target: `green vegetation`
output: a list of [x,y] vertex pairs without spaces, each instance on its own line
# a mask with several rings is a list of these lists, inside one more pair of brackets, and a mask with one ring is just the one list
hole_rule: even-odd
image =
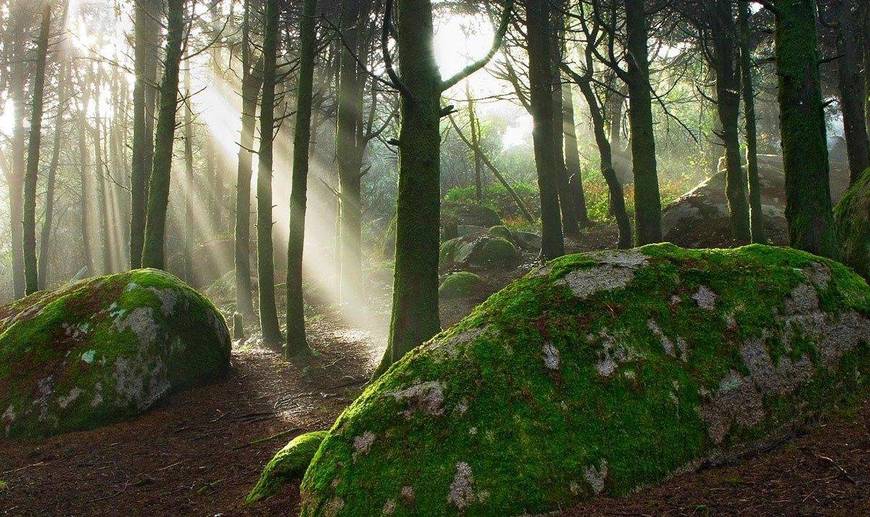
[[94,427],[140,414],[170,393],[212,379],[229,367],[230,345],[229,332],[221,315],[207,299],[172,275],[156,270],[142,269],[119,274],[89,279],[52,292],[40,292],[0,309],[0,405],[3,409],[0,423],[6,436],[35,437]]
[[834,212],[835,222],[841,247],[840,251],[842,260],[853,268],[866,279],[870,278],[870,169],[867,169],[860,178],[846,192],[835,208]]
[[245,499],[245,504],[251,504],[275,495],[283,487],[293,480],[301,479],[310,462],[326,435],[328,431],[314,431],[297,436],[278,452],[266,466],[257,483]]
[[302,483],[303,515],[366,515],[389,510],[393,515],[462,513],[505,514],[545,512],[600,493],[617,497],[707,459],[750,448],[820,415],[850,408],[867,395],[870,370],[870,289],[865,281],[840,264],[799,251],[754,245],[728,250],[686,250],[664,243],[622,252],[604,252],[565,256],[537,269],[490,298],[460,323],[408,354],[374,383],[338,418],[313,460]]
[[451,273],[443,280],[439,288],[439,296],[446,299],[468,297],[477,294],[485,286],[484,282],[479,275],[470,272],[462,271]]

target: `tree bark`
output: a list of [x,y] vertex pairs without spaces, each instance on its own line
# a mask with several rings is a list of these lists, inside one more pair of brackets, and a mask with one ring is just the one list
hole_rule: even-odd
[[482,204],[483,198],[482,171],[482,164],[478,150],[480,147],[480,135],[479,120],[477,119],[473,97],[470,88],[470,82],[466,81],[465,90],[468,105],[469,127],[471,133],[472,157],[474,163],[475,183],[475,197],[478,204]]
[[153,148],[153,123],[154,87],[157,64],[156,54],[159,37],[159,25],[156,20],[161,6],[156,0],[137,0],[135,5],[134,34],[134,59],[135,81],[133,95],[133,129],[130,210],[130,268],[140,268],[144,240],[147,194]]
[[165,247],[165,231],[171,174],[173,146],[176,127],[176,115],[178,95],[179,74],[184,28],[184,8],[185,0],[167,0],[167,38],[164,62],[164,69],[160,92],[160,107],[156,130],[152,171],[150,181],[145,236],[142,258],[142,266],[160,269],[165,267],[164,253]]
[[36,247],[36,191],[38,179],[44,95],[45,86],[46,64],[51,26],[52,2],[46,1],[43,7],[42,17],[36,51],[36,64],[32,96],[33,100],[31,112],[30,133],[24,190],[23,225],[23,245],[25,276],[25,294],[32,294],[39,289]]
[[89,275],[96,275],[96,270],[92,246],[92,195],[89,174],[89,153],[87,141],[88,126],[87,117],[87,109],[90,98],[90,87],[83,73],[81,88],[81,105],[79,109],[79,126],[78,130],[80,166],[79,171],[81,187],[81,218],[80,223],[84,261]]
[[749,5],[749,0],[738,0],[739,39],[740,45],[740,64],[742,95],[744,106],[748,182],[749,194],[751,239],[753,243],[767,243],[767,238],[765,233],[758,168],[757,149],[757,137],[755,105],[750,41],[751,35],[749,21],[750,12]]
[[241,313],[247,322],[254,318],[251,280],[250,247],[251,184],[252,170],[252,153],[256,123],[257,102],[261,85],[262,62],[252,69],[252,44],[250,39],[252,0],[246,0],[242,30],[242,98],[241,129],[238,154],[234,240],[235,290],[236,310]]
[[39,241],[40,249],[38,259],[38,289],[45,289],[48,284],[48,278],[53,221],[57,174],[63,137],[63,119],[67,98],[67,90],[71,72],[69,64],[65,60],[61,60],[61,70],[57,92],[58,100],[58,109],[55,122],[53,150],[46,180],[46,190],[45,213]]
[[[195,184],[194,178],[193,129],[193,115],[189,101],[184,103],[184,147],[185,176],[182,181],[185,186],[183,199],[184,209],[183,246],[182,254],[183,258],[182,275],[186,282],[192,285],[194,278],[192,263],[192,258],[195,235],[193,230],[194,226],[194,218],[193,209]],[[191,95],[191,88],[190,67],[185,67],[184,80],[185,97],[189,99]]]
[[657,172],[649,74],[647,39],[648,39],[648,25],[642,1],[632,0],[625,0],[628,65],[627,69],[629,96],[629,115],[635,196],[635,210],[637,241],[639,245],[657,242],[662,240],[661,221],[661,204]]
[[526,11],[527,41],[529,61],[530,103],[534,121],[533,142],[541,205],[542,233],[542,243],[541,256],[545,259],[551,259],[565,254],[558,191],[558,176],[560,172],[555,146],[553,102],[553,89],[552,42],[550,22],[550,7],[548,2],[527,2]]
[[552,102],[552,117],[551,122],[553,126],[554,150],[556,156],[558,195],[564,234],[573,238],[579,238],[579,227],[575,203],[576,199],[571,189],[564,148],[564,120],[562,90],[562,80],[559,66],[562,60],[562,29],[563,19],[559,6],[547,6],[549,26],[546,30],[551,38],[550,54],[552,61],[550,68],[552,76],[549,85]]
[[310,352],[306,339],[303,294],[303,258],[307,193],[307,181],[309,166],[309,155],[313,86],[313,75],[315,52],[316,10],[317,0],[304,0],[300,25],[300,60],[296,99],[297,104],[294,137],[293,166],[291,184],[287,280],[287,339],[285,351],[285,358],[306,354]]
[[786,191],[786,218],[788,222],[790,245],[816,254],[836,258],[837,254],[837,241],[833,223],[829,181],[829,169],[825,119],[819,82],[819,63],[814,0],[776,0],[775,56],[778,74],[778,97],[780,108],[780,126],[784,160]]
[[836,61],[838,65],[838,84],[840,96],[840,105],[843,118],[850,172],[850,184],[854,184],[870,165],[870,144],[868,140],[865,106],[865,85],[860,66],[862,57],[860,53],[858,31],[862,24],[859,17],[860,10],[853,0],[838,0],[835,7],[837,16],[837,47],[840,58]]
[[562,111],[565,161],[571,193],[574,202],[575,214],[578,224],[585,225],[590,224],[582,181],[582,173],[575,124],[572,87],[568,82],[562,86]]
[[280,14],[278,0],[265,0],[265,10],[262,51],[263,55],[263,75],[260,123],[260,143],[258,157],[257,190],[257,230],[259,314],[263,341],[270,345],[279,345],[282,339],[279,327],[275,297],[274,270],[274,254],[272,237],[273,215],[272,189],[273,143],[275,132],[274,114],[276,77],[276,59],[278,44]]
[[716,72],[717,110],[722,129],[721,138],[725,147],[726,179],[726,195],[728,203],[733,237],[738,243],[747,243],[751,240],[749,210],[746,194],[746,178],[743,172],[740,153],[739,133],[738,129],[740,100],[740,84],[739,69],[737,65],[737,33],[733,16],[733,0],[716,0],[710,7],[710,21],[714,67]]

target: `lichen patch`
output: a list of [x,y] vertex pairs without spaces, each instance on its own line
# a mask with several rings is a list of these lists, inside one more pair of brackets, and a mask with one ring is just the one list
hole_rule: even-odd
[[557,283],[567,285],[578,299],[585,299],[597,292],[625,288],[635,276],[634,269],[606,264],[599,266],[575,270],[568,273]]
[[711,311],[715,309],[715,305],[718,295],[709,288],[707,286],[701,285],[698,289],[692,296],[692,297],[700,308],[706,310]]
[[355,457],[359,455],[364,455],[368,453],[377,436],[370,431],[365,431],[362,435],[354,437],[353,442],[354,453]]
[[414,413],[421,412],[434,416],[441,416],[444,412],[444,406],[443,383],[436,381],[429,381],[413,385],[405,389],[395,392],[387,393],[398,401],[403,401],[407,403],[406,409],[402,412],[406,418],[410,418]]
[[603,458],[597,467],[594,465],[589,465],[584,467],[584,478],[588,484],[594,495],[599,495],[604,491],[608,468],[607,461]]
[[475,500],[474,485],[474,481],[471,467],[465,462],[458,462],[456,465],[456,472],[453,480],[450,486],[449,492],[447,497],[448,503],[454,506],[459,510],[463,510],[472,504]]
[[545,367],[550,370],[559,370],[560,362],[559,350],[549,341],[542,344],[542,352]]

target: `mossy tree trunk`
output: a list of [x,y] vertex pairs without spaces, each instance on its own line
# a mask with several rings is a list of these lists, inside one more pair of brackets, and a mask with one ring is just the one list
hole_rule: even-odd
[[153,125],[151,121],[154,101],[154,84],[156,80],[157,60],[156,55],[160,29],[156,18],[160,10],[160,3],[155,0],[137,0],[135,5],[134,24],[134,62],[135,80],[133,94],[133,127],[130,210],[130,268],[140,268],[144,238],[147,195],[153,149]]
[[440,329],[438,302],[438,267],[440,212],[440,136],[439,127],[442,110],[440,106],[441,93],[483,67],[497,51],[507,29],[513,2],[508,0],[491,49],[483,58],[470,64],[448,79],[442,81],[435,57],[433,45],[434,36],[431,0],[400,0],[397,11],[397,45],[399,53],[399,73],[394,72],[387,47],[393,1],[386,0],[382,45],[390,78],[401,93],[401,126],[399,138],[399,179],[396,224],[396,247],[392,315],[387,349],[375,373],[376,378],[407,352],[436,334]]
[[780,126],[784,160],[786,191],[786,218],[788,222],[790,245],[822,256],[837,257],[836,235],[833,225],[829,180],[829,169],[825,119],[819,80],[819,54],[816,29],[815,2],[811,0],[777,0],[774,5],[776,9],[775,54],[778,76],[778,97],[780,108]]
[[861,72],[861,49],[858,31],[861,26],[860,9],[854,0],[837,0],[835,7],[837,24],[837,49],[839,57],[836,62],[838,69],[838,82],[840,106],[843,119],[850,173],[850,184],[854,184],[870,165],[870,144],[868,140],[865,106],[865,79]]
[[661,221],[661,205],[657,169],[648,57],[648,23],[643,1],[633,0],[624,0],[626,19],[627,82],[629,93],[629,115],[635,196],[635,211],[637,242],[639,245],[662,241]]
[[358,303],[362,294],[361,191],[361,170],[366,141],[364,136],[363,103],[367,74],[357,61],[357,56],[363,56],[367,48],[366,29],[371,8],[371,0],[342,0],[341,25],[344,42],[341,49],[336,120],[336,157],[339,173],[340,207],[339,232],[340,272],[340,299],[342,304]]
[[558,190],[560,171],[555,148],[553,101],[553,70],[550,7],[549,2],[526,2],[526,17],[527,45],[529,60],[530,101],[531,113],[534,120],[533,143],[540,199],[542,227],[542,244],[541,255],[543,259],[551,259],[564,254],[564,244]]
[[38,289],[46,289],[50,262],[49,258],[50,254],[54,216],[54,208],[58,169],[60,164],[60,156],[63,143],[64,114],[68,100],[68,89],[71,72],[70,66],[62,49],[60,58],[61,68],[57,92],[58,108],[55,120],[53,150],[46,180],[46,190],[45,213],[39,241],[40,250],[38,258]]
[[562,108],[565,164],[569,180],[569,185],[574,202],[575,214],[578,224],[584,225],[588,224],[589,220],[582,180],[582,173],[575,124],[572,87],[567,81],[562,87]]
[[37,41],[35,69],[33,78],[32,103],[27,163],[24,188],[23,225],[23,246],[25,277],[25,294],[32,294],[39,289],[36,246],[36,193],[38,177],[41,137],[46,68],[53,2],[45,1],[43,5],[39,36]]
[[291,187],[288,252],[287,287],[287,310],[286,314],[287,336],[285,356],[289,357],[307,354],[309,350],[306,339],[303,296],[302,269],[309,161],[314,60],[315,56],[315,41],[317,0],[304,0],[300,25],[300,55],[299,74],[297,82],[296,109]]
[[752,243],[766,243],[767,239],[764,227],[764,223],[758,167],[757,148],[757,136],[755,106],[751,52],[751,36],[749,20],[750,15],[749,0],[738,0],[738,10],[740,53],[741,88],[744,107],[744,116],[747,162],[748,190],[750,210],[750,226]]
[[160,92],[160,107],[157,121],[152,170],[150,177],[145,234],[142,256],[142,266],[164,269],[165,231],[171,174],[173,148],[175,136],[180,64],[184,34],[184,20],[185,0],[167,0],[167,37],[164,58],[164,69]]
[[10,7],[9,19],[10,29],[13,39],[10,52],[13,62],[10,67],[9,89],[14,118],[12,131],[11,150],[11,168],[5,172],[9,194],[9,218],[11,241],[13,292],[16,299],[25,296],[25,281],[23,245],[23,190],[26,171],[26,129],[24,123],[29,64],[27,60],[27,46],[30,39],[29,28],[31,21],[31,9],[23,2],[15,2]]
[[470,88],[470,82],[466,81],[465,89],[465,93],[468,104],[469,125],[472,148],[472,158],[474,163],[475,197],[478,204],[482,204],[483,198],[482,171],[482,164],[479,151],[480,147],[480,132],[479,121],[477,117],[473,95]]
[[276,76],[276,57],[278,48],[279,24],[280,13],[278,0],[265,0],[265,6],[262,49],[263,55],[262,90],[260,120],[260,142],[258,156],[257,191],[257,256],[259,315],[263,341],[272,346],[281,344],[281,335],[277,315],[275,296],[273,241],[272,237],[273,215],[272,189],[273,157],[273,140],[275,136],[275,123],[274,119]]
[[720,135],[725,147],[726,181],[726,191],[733,237],[739,243],[747,243],[751,241],[749,210],[746,193],[747,185],[741,162],[739,135],[740,82],[737,47],[738,36],[733,15],[733,0],[715,0],[708,9],[712,51],[711,59],[716,75],[717,111],[722,130]]

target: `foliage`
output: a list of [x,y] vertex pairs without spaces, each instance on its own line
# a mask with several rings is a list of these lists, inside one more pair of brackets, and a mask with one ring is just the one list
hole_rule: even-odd
[[460,298],[472,296],[478,293],[485,284],[479,275],[465,271],[453,272],[447,275],[442,282],[439,288],[439,296],[444,299]]
[[852,267],[866,279],[870,277],[870,169],[867,169],[860,178],[846,192],[835,208],[834,213],[841,250],[841,256],[844,262]]

